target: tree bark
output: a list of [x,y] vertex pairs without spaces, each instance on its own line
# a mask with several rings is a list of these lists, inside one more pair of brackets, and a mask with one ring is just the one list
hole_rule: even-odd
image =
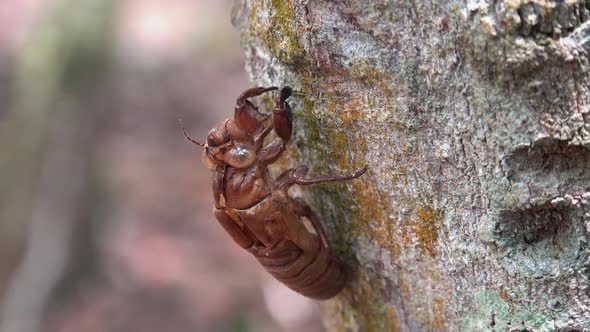
[[587,51],[590,46],[589,1],[514,0],[498,1],[399,1],[237,0],[231,17],[241,33],[248,70],[254,85],[291,85],[297,92],[291,99],[295,119],[294,136],[279,168],[303,164],[310,166],[310,175],[339,174],[368,165],[370,171],[358,180],[343,184],[322,185],[302,190],[302,195],[316,208],[339,254],[358,270],[355,279],[339,296],[322,304],[325,325],[329,331],[545,331],[590,329],[589,262],[588,235],[590,228],[590,100]]

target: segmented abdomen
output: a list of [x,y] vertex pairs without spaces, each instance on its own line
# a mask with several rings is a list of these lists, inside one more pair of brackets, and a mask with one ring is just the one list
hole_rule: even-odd
[[283,244],[276,247],[283,247],[267,256],[263,254],[255,256],[267,271],[280,281],[293,290],[305,296],[316,299],[327,299],[336,295],[345,285],[348,278],[349,271],[347,266],[343,262],[331,255],[329,251],[323,247],[318,251],[311,253],[305,253],[288,240],[284,240]]

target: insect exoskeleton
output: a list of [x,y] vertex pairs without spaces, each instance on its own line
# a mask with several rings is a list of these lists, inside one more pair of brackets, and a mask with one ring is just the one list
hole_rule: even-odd
[[[204,149],[202,161],[212,172],[212,185],[214,200],[214,214],[221,225],[237,244],[253,254],[267,271],[288,287],[306,296],[316,299],[328,299],[339,293],[346,284],[350,274],[350,267],[336,255],[330,245],[319,218],[304,200],[289,196],[288,191],[294,184],[307,185],[355,179],[365,173],[366,167],[350,174],[309,178],[305,177],[308,169],[304,166],[286,170],[273,180],[267,167],[276,161],[284,151],[292,132],[292,115],[290,105],[286,100],[291,96],[292,88],[285,86],[277,94],[272,114],[261,113],[248,98],[279,89],[275,87],[257,87],[246,90],[238,97],[233,118],[222,121],[209,132],[205,144],[191,138],[183,128],[183,132],[188,140]],[[265,137],[274,130],[277,138],[265,144]],[[316,233],[311,232],[304,224],[305,217],[311,224]]]

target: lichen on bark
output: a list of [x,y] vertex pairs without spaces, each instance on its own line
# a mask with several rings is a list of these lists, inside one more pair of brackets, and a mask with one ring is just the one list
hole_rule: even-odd
[[535,331],[590,328],[587,261],[589,220],[590,118],[588,80],[589,5],[585,2],[540,0],[411,2],[371,1],[237,0],[232,20],[242,33],[247,69],[255,85],[290,85],[297,91],[291,99],[295,120],[294,136],[282,167],[304,164],[311,166],[311,175],[342,173],[368,164],[370,170],[362,178],[345,184],[318,186],[301,192],[319,213],[337,252],[357,269],[357,276],[339,296],[322,304],[328,330],[375,331],[472,330],[477,327],[495,332],[519,328]]

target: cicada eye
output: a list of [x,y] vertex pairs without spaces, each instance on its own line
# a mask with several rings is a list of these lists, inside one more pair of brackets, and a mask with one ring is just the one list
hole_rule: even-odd
[[229,137],[223,133],[218,131],[214,129],[210,131],[207,137],[207,145],[210,147],[218,147],[228,142],[229,141]]

